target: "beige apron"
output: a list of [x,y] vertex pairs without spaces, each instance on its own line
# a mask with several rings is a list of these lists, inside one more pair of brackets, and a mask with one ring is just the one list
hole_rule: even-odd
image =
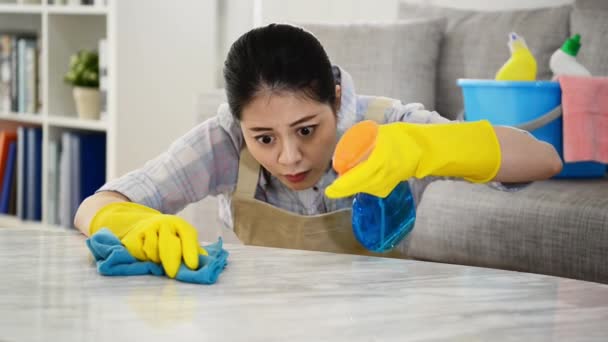
[[[254,198],[261,170],[259,163],[254,159],[247,149],[243,148],[240,155],[240,159],[237,186],[232,198],[232,207],[234,231],[239,238],[244,244],[251,245],[352,254],[369,255],[377,255],[395,257],[404,257],[396,248],[392,252],[381,254],[373,253],[365,249],[356,239],[352,231],[351,220],[351,209],[345,209],[323,214],[308,216],[295,214]],[[380,97],[373,100],[364,116],[379,123],[383,122],[385,109],[389,108],[394,100]]]

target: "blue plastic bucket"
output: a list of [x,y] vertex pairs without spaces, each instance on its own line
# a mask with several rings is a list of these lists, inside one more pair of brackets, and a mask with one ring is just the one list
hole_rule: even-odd
[[[561,90],[558,82],[548,81],[500,81],[490,80],[460,79],[456,82],[462,88],[464,103],[465,121],[474,121],[486,119],[495,125],[517,126],[537,119],[551,111],[561,104]],[[562,172],[555,178],[588,178],[603,177],[606,172],[606,165],[595,162],[577,162],[575,163],[565,163]],[[553,145],[563,159],[562,122],[561,116],[530,132],[538,139],[545,141]]]

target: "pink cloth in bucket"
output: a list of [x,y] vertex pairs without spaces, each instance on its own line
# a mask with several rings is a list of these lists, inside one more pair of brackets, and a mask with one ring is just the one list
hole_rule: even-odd
[[608,77],[561,76],[558,78],[562,91],[563,127],[563,144],[564,158],[565,162],[594,161],[608,164]]

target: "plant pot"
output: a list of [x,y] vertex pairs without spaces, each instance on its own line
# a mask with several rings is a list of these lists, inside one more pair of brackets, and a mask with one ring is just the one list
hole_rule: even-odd
[[98,88],[80,87],[73,87],[73,94],[75,102],[78,115],[81,119],[99,120],[101,107],[100,92]]

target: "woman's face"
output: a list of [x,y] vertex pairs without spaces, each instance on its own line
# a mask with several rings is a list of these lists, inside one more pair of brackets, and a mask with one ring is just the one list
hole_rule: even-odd
[[[329,105],[317,102],[302,95],[289,92],[278,93],[268,91],[257,96],[253,101],[243,108],[241,116],[241,127],[247,147],[254,158],[267,170],[289,188],[295,190],[303,190],[314,186],[324,174],[330,165],[332,156],[336,142],[336,116]],[[336,90],[338,100],[340,91],[338,86]]]

